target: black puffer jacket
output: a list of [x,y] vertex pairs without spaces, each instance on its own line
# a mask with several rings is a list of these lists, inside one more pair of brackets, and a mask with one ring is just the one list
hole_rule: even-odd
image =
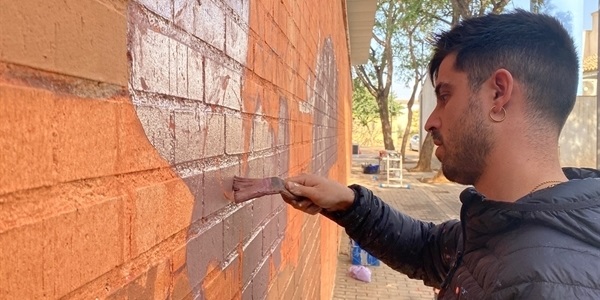
[[513,203],[498,202],[485,198],[470,187],[462,192],[460,198],[463,204],[461,211],[461,221],[454,220],[437,225],[413,219],[391,208],[364,187],[351,186],[356,192],[356,201],[350,209],[343,212],[325,213],[326,216],[345,228],[350,237],[355,240],[366,250],[393,268],[413,278],[422,280],[428,285],[442,288],[439,299],[600,299],[600,171],[589,169],[564,169],[570,181],[533,193]]

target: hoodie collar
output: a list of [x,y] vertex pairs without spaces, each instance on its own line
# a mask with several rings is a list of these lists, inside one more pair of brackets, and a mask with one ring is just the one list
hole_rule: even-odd
[[[561,231],[568,230],[563,223],[564,221],[558,221],[554,216],[559,213],[562,218],[567,218],[574,224],[588,222],[587,217],[594,217],[600,219],[600,173],[596,170],[570,169],[569,173],[565,172],[570,180],[550,188],[544,189],[522,198],[513,203],[496,201],[486,198],[472,187],[464,190],[460,195],[460,199],[463,204],[462,222],[465,227],[466,250],[479,247],[488,240],[490,236],[514,229],[524,222],[533,223],[560,229]],[[583,218],[581,210],[589,210],[585,213]],[[598,225],[598,234],[600,237],[600,225]]]

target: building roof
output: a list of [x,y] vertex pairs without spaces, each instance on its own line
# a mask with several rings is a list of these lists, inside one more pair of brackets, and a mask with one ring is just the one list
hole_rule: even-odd
[[347,16],[349,39],[350,57],[352,65],[363,64],[368,60],[371,39],[373,34],[373,28],[375,20],[375,13],[377,6],[377,0],[347,0]]

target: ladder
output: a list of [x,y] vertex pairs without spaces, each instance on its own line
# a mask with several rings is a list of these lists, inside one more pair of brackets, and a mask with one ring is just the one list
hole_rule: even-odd
[[[402,156],[398,153],[393,154],[388,152],[385,156],[381,157],[381,161],[385,161],[386,167],[385,174],[386,172],[386,183],[381,183],[379,187],[386,188],[403,188],[410,189],[410,185],[403,183],[403,167]],[[390,183],[392,182],[400,182],[398,183]]]

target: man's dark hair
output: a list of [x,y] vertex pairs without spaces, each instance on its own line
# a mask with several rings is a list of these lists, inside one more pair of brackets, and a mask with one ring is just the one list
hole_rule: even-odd
[[528,102],[527,107],[534,119],[550,121],[561,129],[573,107],[576,97],[578,81],[579,65],[575,47],[572,39],[559,21],[550,16],[531,13],[521,9],[511,13],[496,15],[492,14],[464,20],[452,29],[435,36],[434,45],[434,54],[429,65],[429,75],[434,83],[442,60],[450,54],[456,54],[455,70],[467,72],[472,91],[477,91],[481,85],[496,70],[502,68],[507,69],[517,81],[523,84]]

